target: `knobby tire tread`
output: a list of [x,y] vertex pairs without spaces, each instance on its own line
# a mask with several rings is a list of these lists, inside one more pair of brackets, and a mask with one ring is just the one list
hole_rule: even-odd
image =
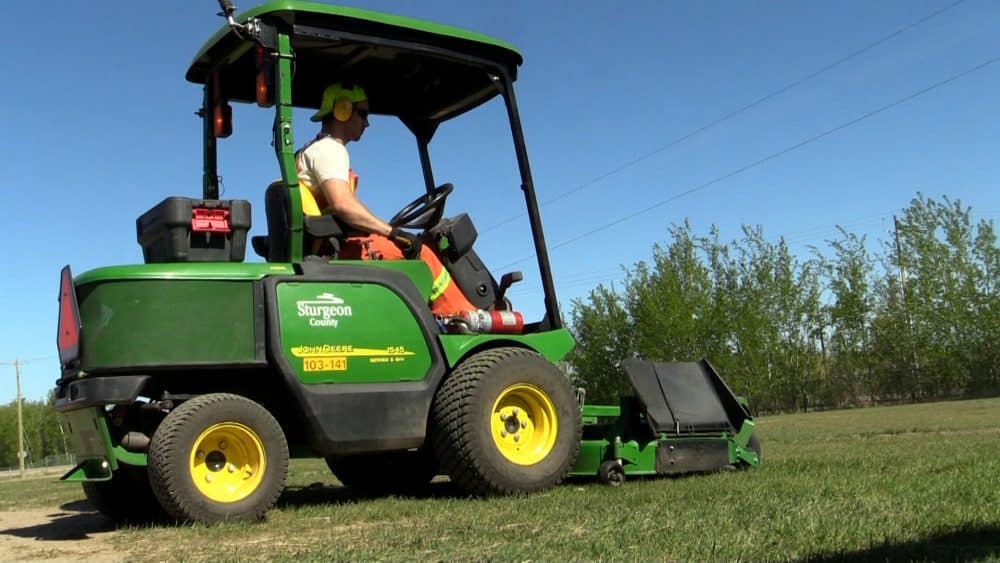
[[[464,360],[445,381],[435,397],[432,409],[432,443],[441,465],[441,473],[446,474],[464,491],[477,496],[508,495],[538,491],[555,485],[564,480],[575,463],[579,450],[575,447],[559,472],[529,488],[513,488],[503,483],[489,470],[483,470],[482,453],[473,442],[475,419],[480,413],[474,412],[472,407],[476,390],[485,376],[495,367],[516,358],[535,357],[545,360],[534,351],[521,348],[504,347],[482,351]],[[561,429],[569,422],[575,426],[574,440],[578,445],[581,438],[581,427],[578,408],[575,421],[559,421]]]
[[[244,404],[251,408],[264,408],[244,396],[222,393],[214,393],[199,396],[184,402],[170,413],[156,430],[149,451],[149,476],[153,491],[165,511],[173,518],[179,521],[187,521],[198,520],[195,516],[199,511],[181,491],[181,479],[188,479],[187,462],[180,468],[169,462],[169,455],[185,451],[178,444],[182,434],[187,430],[192,418],[199,414],[202,410],[230,401]],[[241,515],[238,519],[251,520],[260,520],[275,503],[283,490],[287,476],[287,464],[288,454],[286,443],[284,451],[285,475],[280,480],[280,484],[264,502],[260,503],[252,513]],[[269,463],[267,471],[280,470]],[[268,459],[275,453],[267,451]],[[275,422],[278,432],[282,432]]]

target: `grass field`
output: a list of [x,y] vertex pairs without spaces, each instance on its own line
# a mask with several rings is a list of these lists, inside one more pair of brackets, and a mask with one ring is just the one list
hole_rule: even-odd
[[[448,482],[434,483],[422,498],[364,498],[338,486],[321,461],[294,461],[289,489],[265,523],[203,526],[159,526],[123,530],[108,538],[108,556],[134,560],[453,560],[746,560],[783,559],[820,561],[861,560],[959,560],[1000,558],[1000,399],[991,399],[767,417],[759,420],[765,466],[759,470],[711,474],[673,479],[632,480],[616,489],[589,482],[576,482],[528,498],[470,499],[458,497]],[[36,481],[0,483],[0,510],[51,507],[87,510],[79,486]]]

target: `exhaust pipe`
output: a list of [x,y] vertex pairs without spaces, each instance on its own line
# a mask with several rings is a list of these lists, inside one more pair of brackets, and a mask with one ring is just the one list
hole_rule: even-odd
[[144,453],[148,451],[151,438],[142,432],[130,431],[121,439],[121,446],[127,451],[135,453]]

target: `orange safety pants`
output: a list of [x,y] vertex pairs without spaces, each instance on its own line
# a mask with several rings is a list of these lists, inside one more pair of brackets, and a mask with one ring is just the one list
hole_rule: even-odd
[[[424,244],[420,251],[420,258],[430,269],[433,281],[430,297],[430,309],[435,316],[444,317],[477,309],[467,299],[451,278],[447,270],[433,251]],[[398,246],[385,236],[373,235],[348,237],[342,247],[339,256],[343,259],[351,259],[370,260],[377,259],[396,260],[405,258]]]

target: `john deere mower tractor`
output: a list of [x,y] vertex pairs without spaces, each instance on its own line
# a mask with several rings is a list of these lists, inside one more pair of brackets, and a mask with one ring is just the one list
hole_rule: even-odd
[[[235,15],[231,2],[220,1],[227,23],[196,53],[185,78],[202,86],[203,180],[201,198],[168,197],[136,220],[143,264],[98,268],[73,277],[68,266],[61,273],[58,332],[61,374],[56,387],[56,407],[65,421],[79,463],[62,480],[82,482],[87,496],[102,512],[119,521],[145,519],[161,512],[187,522],[261,519],[284,490],[290,457],[324,457],[337,478],[349,487],[390,492],[412,491],[445,474],[463,491],[477,495],[529,493],[556,485],[570,474],[592,476],[617,485],[626,475],[671,474],[759,464],[759,449],[748,410],[707,363],[660,364],[636,360],[624,366],[637,393],[615,406],[586,405],[556,365],[574,345],[560,315],[513,87],[522,58],[513,45],[453,27],[364,10],[293,0],[280,0]],[[489,318],[437,319],[427,307],[433,279],[421,260],[342,260],[335,252],[349,228],[332,215],[304,216],[294,160],[293,108],[318,109],[325,86],[342,76],[364,85],[373,114],[398,118],[414,136],[422,171],[422,193],[390,222],[421,233],[467,298]],[[508,272],[497,281],[474,250],[477,230],[469,214],[444,215],[451,184],[437,185],[428,147],[436,131],[498,96],[507,110],[520,177],[524,197],[546,306],[542,319],[525,323],[504,294],[523,274]],[[252,217],[248,200],[220,200],[216,153],[232,131],[231,102],[254,104],[274,113],[272,140],[280,180],[252,191],[263,195],[267,232],[250,238],[251,247],[265,262],[243,262]]]

